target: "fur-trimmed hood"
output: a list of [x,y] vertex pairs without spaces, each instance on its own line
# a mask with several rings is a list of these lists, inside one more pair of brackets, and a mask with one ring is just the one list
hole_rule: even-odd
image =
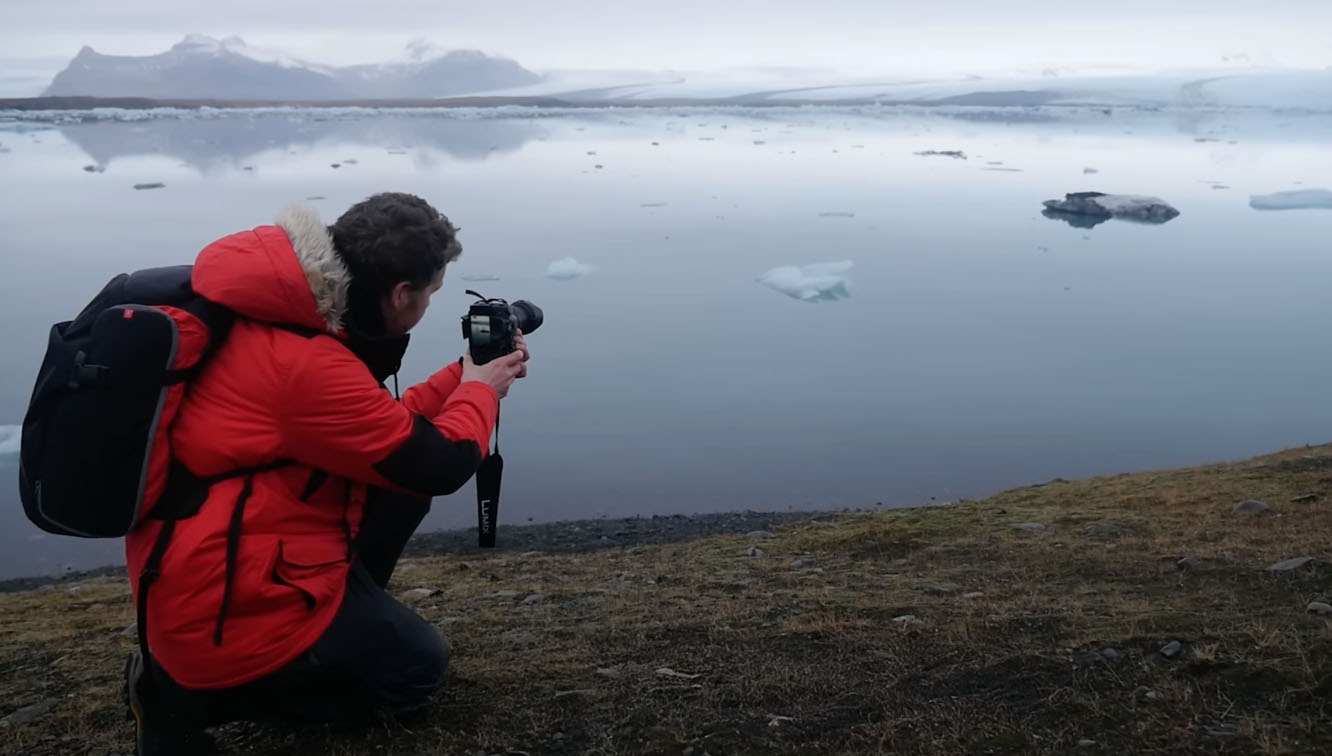
[[194,267],[192,285],[197,292],[248,317],[262,321],[315,328],[333,333],[342,332],[351,277],[317,211],[308,205],[296,204],[285,208],[278,213],[274,224],[236,233],[213,242],[200,253]]
[[277,214],[276,223],[287,235],[314,298],[317,311],[324,319],[329,330],[335,332],[341,328],[348,301],[348,293],[351,277],[346,265],[336,251],[326,226],[320,218],[317,211],[308,205],[298,204],[285,208]]

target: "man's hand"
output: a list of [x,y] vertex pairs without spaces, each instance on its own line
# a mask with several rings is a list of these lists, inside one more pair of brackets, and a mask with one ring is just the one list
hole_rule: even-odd
[[[527,362],[530,358],[530,351],[527,346],[521,330],[516,330],[514,342],[515,346],[515,352],[521,352],[523,355],[523,363]],[[519,377],[525,377],[526,373],[526,369],[524,365],[523,375]]]
[[505,398],[514,381],[527,375],[527,367],[525,363],[531,358],[521,331],[515,335],[515,351],[481,366],[474,365],[469,353],[463,359],[462,382],[482,382],[492,387],[500,398]]

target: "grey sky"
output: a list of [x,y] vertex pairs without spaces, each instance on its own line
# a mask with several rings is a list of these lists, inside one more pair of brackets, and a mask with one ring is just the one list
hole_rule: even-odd
[[882,73],[962,72],[1101,63],[1156,67],[1211,65],[1225,53],[1247,53],[1259,62],[1306,67],[1332,66],[1332,1],[1326,0],[1037,0],[625,0],[369,0],[354,3],[337,0],[45,0],[1,0],[0,76],[14,76],[67,59],[86,43],[105,53],[144,54],[162,50],[187,33],[242,36],[253,45],[278,48],[302,58],[331,63],[368,62],[394,56],[412,38],[425,37],[444,47],[467,47],[507,55],[534,69],[575,68],[708,69],[748,66],[784,66]]

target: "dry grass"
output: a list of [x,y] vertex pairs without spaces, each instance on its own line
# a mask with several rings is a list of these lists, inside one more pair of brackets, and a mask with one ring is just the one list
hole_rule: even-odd
[[[232,725],[218,732],[224,754],[668,754],[697,753],[1283,754],[1332,753],[1332,624],[1305,612],[1308,601],[1332,599],[1332,503],[1290,500],[1304,492],[1332,492],[1332,447],[1318,447],[1227,465],[1041,485],[955,506],[839,517],[783,528],[753,556],[746,538],[716,537],[685,544],[560,555],[437,557],[411,561],[395,579],[395,590],[424,586],[441,590],[415,607],[446,630],[455,649],[454,678],[424,722],[369,730]],[[131,739],[119,702],[119,664],[134,640],[118,633],[133,619],[123,581],[89,580],[73,595],[66,588],[0,596],[0,714],[39,700],[58,699],[57,707],[36,724],[0,728],[0,752],[37,754],[124,753]],[[1325,564],[1287,573],[1268,572],[1265,566],[1295,556],[1315,556]],[[1259,517],[1232,513],[1235,501],[1264,499],[1273,509]],[[1184,644],[1180,657],[1167,660],[1157,651],[1173,639]],[[1096,522],[1120,525],[1118,533],[1088,534]],[[1015,529],[1027,520],[1047,524],[1045,533]],[[1182,556],[1200,560],[1196,569],[1176,569]],[[911,613],[921,624],[894,621]]]

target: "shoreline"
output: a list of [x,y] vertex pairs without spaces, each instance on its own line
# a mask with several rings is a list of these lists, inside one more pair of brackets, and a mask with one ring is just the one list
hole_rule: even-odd
[[[743,510],[729,512],[563,520],[544,523],[499,524],[495,548],[482,550],[477,544],[476,527],[434,530],[415,534],[404,549],[403,558],[521,553],[536,551],[555,554],[582,553],[606,549],[680,543],[714,535],[741,535],[782,525],[816,520],[852,513],[888,511],[888,507],[854,509],[802,510],[770,512]],[[28,591],[95,578],[126,576],[124,564],[103,566],[56,575],[22,576],[0,580],[0,594]]]

